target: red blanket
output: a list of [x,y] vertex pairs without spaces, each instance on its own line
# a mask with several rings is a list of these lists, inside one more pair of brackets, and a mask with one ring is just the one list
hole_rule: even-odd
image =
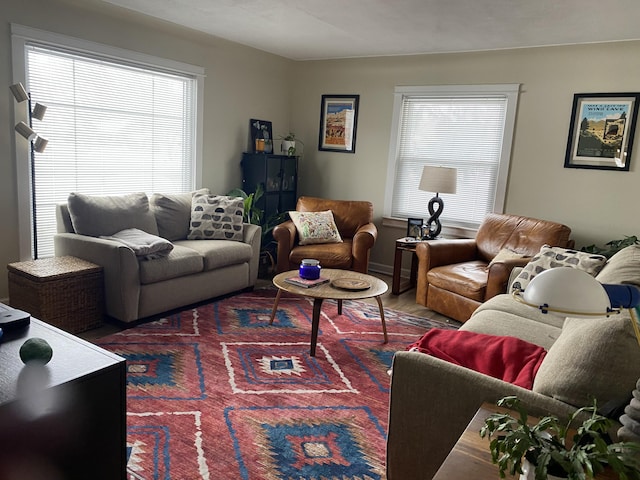
[[543,348],[514,337],[489,335],[466,331],[444,330],[434,328],[428,331],[421,339],[409,346],[406,350],[416,350],[447,361],[528,389],[532,388],[535,376],[546,354]]

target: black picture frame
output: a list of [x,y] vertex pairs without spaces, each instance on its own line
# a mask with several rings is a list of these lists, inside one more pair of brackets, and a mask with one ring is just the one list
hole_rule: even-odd
[[249,150],[252,153],[273,153],[273,145],[272,122],[256,119],[250,119],[250,142],[251,144]]
[[418,239],[422,239],[422,232],[423,218],[407,218],[407,228],[406,237],[412,237]]
[[318,148],[322,151],[327,151],[347,153],[355,153],[358,112],[359,108],[359,95],[322,95]]
[[573,168],[607,170],[629,171],[640,97],[640,93],[581,93],[574,95],[564,168]]

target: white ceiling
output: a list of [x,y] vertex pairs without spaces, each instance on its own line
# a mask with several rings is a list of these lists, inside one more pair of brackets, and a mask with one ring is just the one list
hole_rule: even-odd
[[640,39],[640,0],[103,0],[110,3],[294,60],[301,60],[471,51]]

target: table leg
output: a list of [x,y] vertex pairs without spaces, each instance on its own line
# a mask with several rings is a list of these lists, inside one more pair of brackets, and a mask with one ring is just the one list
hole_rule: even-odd
[[274,304],[271,315],[269,324],[272,325],[273,323],[279,302],[282,293],[282,289],[278,289],[274,303]]
[[416,286],[417,280],[418,262],[419,264],[417,255],[415,251],[411,252],[412,259],[411,260],[410,283],[410,288],[415,288]]
[[402,257],[403,251],[396,245],[394,259],[393,273],[392,282],[392,294],[399,295],[400,293],[401,269],[402,267]]
[[375,298],[378,304],[379,308],[381,321],[383,330],[384,338],[384,344],[388,343],[388,338],[385,319],[383,306],[382,301],[380,296],[376,296]]
[[312,328],[311,337],[310,356],[315,358],[315,353],[316,349],[318,332],[319,328],[319,323],[321,308],[323,302],[323,298],[315,298],[313,305]]
[[337,311],[338,315],[342,315],[342,311],[343,301],[342,299],[338,299],[337,302]]

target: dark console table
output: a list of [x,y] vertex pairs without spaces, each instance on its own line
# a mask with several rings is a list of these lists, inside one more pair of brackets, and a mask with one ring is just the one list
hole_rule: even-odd
[[[30,325],[22,330],[6,331],[0,343],[0,446],[0,478],[43,478],[73,480],[97,479],[112,480],[126,478],[126,399],[125,392],[126,372],[124,359],[112,353],[38,320],[32,319]],[[42,337],[53,347],[53,359],[45,366],[24,365],[19,357],[19,349],[27,338]]]

